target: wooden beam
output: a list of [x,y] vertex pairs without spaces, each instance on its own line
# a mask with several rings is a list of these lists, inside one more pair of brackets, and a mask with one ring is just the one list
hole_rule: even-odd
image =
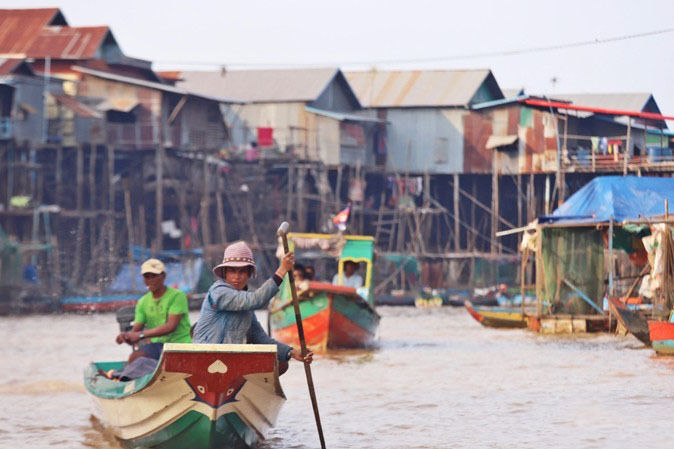
[[[476,205],[490,214],[492,214],[492,209],[481,202],[471,194],[467,192],[462,189],[458,189],[461,194],[469,199]],[[516,227],[515,225],[496,214],[496,216],[500,222],[512,228]]]
[[168,125],[171,126],[186,103],[188,97],[184,94],[180,99],[179,101],[173,109],[170,114],[167,121]]

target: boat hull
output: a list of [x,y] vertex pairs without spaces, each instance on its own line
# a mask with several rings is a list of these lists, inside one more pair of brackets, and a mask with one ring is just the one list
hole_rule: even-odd
[[643,314],[637,311],[633,311],[626,308],[624,304],[614,298],[609,298],[609,303],[615,313],[617,318],[620,322],[627,330],[630,333],[640,341],[649,347],[652,345],[648,323],[648,321]]
[[648,321],[649,331],[653,349],[660,355],[674,355],[674,323],[666,321]]
[[[313,351],[324,351],[328,349],[353,348],[367,347],[373,343],[380,318],[372,306],[355,293],[354,289],[335,286],[326,288],[318,287],[303,291],[300,296],[300,308],[306,344]],[[272,337],[287,344],[299,346],[299,338],[292,302],[272,310],[271,321]]]
[[477,321],[485,327],[500,328],[527,328],[526,316],[518,309],[506,308],[498,308],[490,307],[486,308],[474,307],[470,301],[465,301],[465,306],[469,314]]
[[275,345],[213,345],[167,344],[154,374],[127,382],[115,382],[97,374],[98,369],[106,370],[115,365],[103,363],[91,364],[85,373],[85,385],[93,397],[107,426],[126,447],[210,449],[215,448],[248,448],[254,446],[273,424],[285,399],[279,383]]

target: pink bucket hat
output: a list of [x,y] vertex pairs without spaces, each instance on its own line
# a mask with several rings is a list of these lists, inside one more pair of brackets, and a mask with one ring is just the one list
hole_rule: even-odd
[[252,266],[254,271],[256,267],[253,257],[252,251],[245,242],[239,241],[230,245],[225,249],[222,263],[213,268],[213,273],[217,276],[224,279],[224,273],[223,269],[226,267],[237,267]]

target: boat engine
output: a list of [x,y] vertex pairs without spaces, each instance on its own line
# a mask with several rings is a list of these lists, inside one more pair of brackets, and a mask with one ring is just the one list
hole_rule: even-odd
[[135,317],[135,306],[126,306],[119,309],[116,313],[116,318],[119,324],[120,332],[126,332],[132,330],[132,323]]

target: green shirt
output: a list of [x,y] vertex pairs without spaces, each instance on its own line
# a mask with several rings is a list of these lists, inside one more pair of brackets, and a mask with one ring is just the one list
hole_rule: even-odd
[[144,323],[145,329],[152,329],[166,324],[169,315],[182,315],[180,322],[174,331],[165,335],[151,338],[151,342],[172,343],[191,343],[190,328],[190,323],[188,313],[188,304],[186,296],[182,291],[167,287],[165,293],[159,298],[155,299],[150,291],[142,296],[136,305],[134,323]]

